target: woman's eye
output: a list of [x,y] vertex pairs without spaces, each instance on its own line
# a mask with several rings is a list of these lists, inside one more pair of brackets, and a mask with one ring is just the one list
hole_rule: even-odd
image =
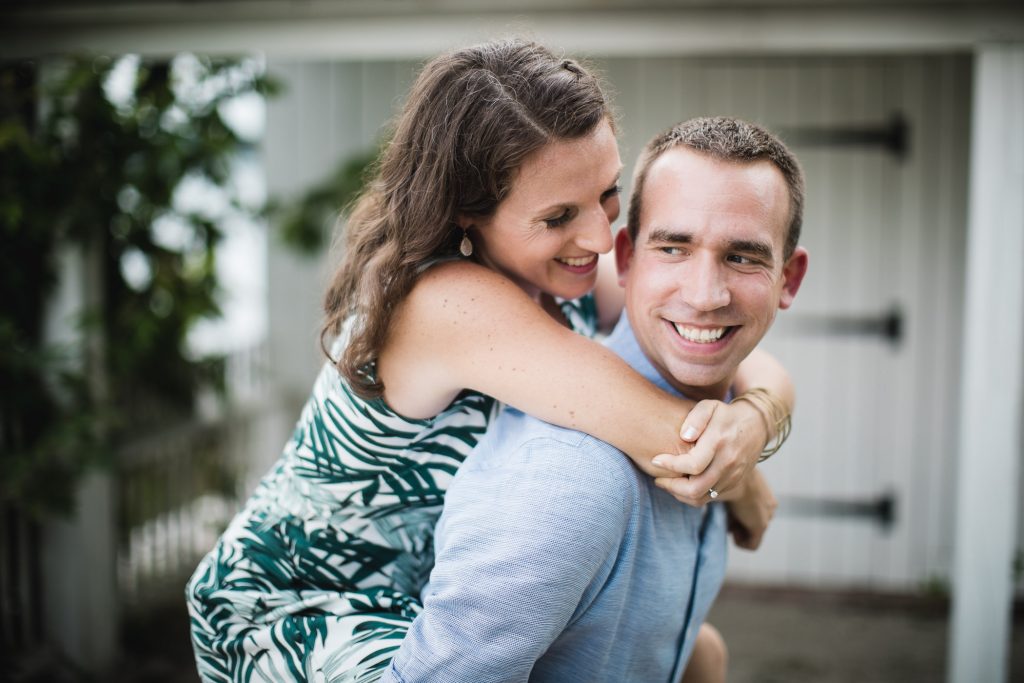
[[553,228],[561,226],[568,222],[572,217],[572,211],[567,210],[556,217],[543,220],[547,226]]
[[621,192],[621,185],[615,185],[615,186],[607,190],[603,193],[601,198],[602,202],[613,197],[618,196]]

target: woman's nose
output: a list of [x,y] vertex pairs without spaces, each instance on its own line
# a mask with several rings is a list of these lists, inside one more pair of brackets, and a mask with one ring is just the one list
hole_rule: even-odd
[[591,212],[581,224],[579,233],[576,242],[579,247],[586,250],[602,254],[610,252],[612,248],[611,221],[605,210],[600,207],[595,211]]

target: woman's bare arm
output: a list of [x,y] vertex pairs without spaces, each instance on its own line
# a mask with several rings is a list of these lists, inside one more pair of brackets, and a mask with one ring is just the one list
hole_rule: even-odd
[[765,351],[756,348],[739,366],[734,382],[734,394],[737,395],[757,387],[768,389],[774,396],[782,400],[789,413],[793,411],[795,404],[795,389],[789,374],[778,360]]
[[654,475],[672,475],[670,471],[652,466],[650,460],[657,453],[677,453],[689,449],[679,436],[679,426],[694,403],[670,395],[656,388],[609,350],[559,324],[510,280],[488,269],[469,262],[451,262],[427,271],[395,313],[388,340],[378,360],[378,372],[385,385],[385,398],[393,409],[412,418],[437,415],[464,388],[480,391],[546,421],[589,433],[625,451],[644,471]]
[[[380,354],[378,371],[385,384],[385,398],[394,410],[410,417],[431,417],[445,408],[464,387],[480,391],[548,422],[587,432],[622,449],[649,475],[675,478],[667,488],[680,500],[693,505],[707,502],[707,490],[713,486],[722,493],[739,485],[754,464],[768,438],[760,412],[748,403],[729,405],[703,400],[693,412],[693,403],[660,391],[609,350],[557,323],[516,285],[498,273],[469,262],[451,262],[428,270],[395,314],[387,344]],[[792,387],[784,369],[767,354],[760,354],[740,370],[746,381],[792,398]],[[650,461],[658,453],[667,455],[656,465]],[[685,441],[679,435],[691,430]]]

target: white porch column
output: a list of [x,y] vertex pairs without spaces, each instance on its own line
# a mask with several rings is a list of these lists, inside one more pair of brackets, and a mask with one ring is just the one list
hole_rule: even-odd
[[1018,467],[1021,460],[1024,381],[1024,230],[1024,44],[979,46],[975,55],[968,223],[966,296],[957,492],[956,534],[950,654],[948,680],[952,683],[1007,681],[1012,595],[1012,565],[1016,530]]
[[[106,470],[92,470],[80,479],[75,492],[77,503],[74,513],[67,519],[52,519],[43,524],[41,541],[42,617],[45,638],[58,646],[59,650],[84,671],[94,674],[101,673],[115,660],[118,649],[118,597],[116,577],[117,532],[116,527],[116,492],[113,475]],[[99,310],[103,256],[99,246],[94,243],[86,247],[64,244],[57,253],[59,282],[47,306],[44,336],[48,343],[66,345],[82,354],[73,360],[88,373],[91,391],[101,401],[107,390],[101,365],[103,339],[97,331],[83,332],[77,321],[85,310]]]

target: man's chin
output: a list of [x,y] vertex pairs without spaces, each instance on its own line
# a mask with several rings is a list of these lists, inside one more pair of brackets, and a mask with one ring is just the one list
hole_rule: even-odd
[[707,398],[720,400],[724,398],[736,370],[717,365],[709,365],[693,363],[674,363],[668,365],[668,371],[671,376],[667,378],[673,385],[688,397],[697,400]]

